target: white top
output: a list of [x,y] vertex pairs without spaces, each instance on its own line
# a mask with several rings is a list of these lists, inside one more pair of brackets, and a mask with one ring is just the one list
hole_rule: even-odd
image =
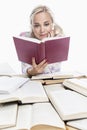
[[[57,63],[48,64],[46,68],[45,68],[43,73],[51,73],[60,71],[61,66],[61,62],[57,62]],[[28,68],[32,68],[32,65],[25,63],[22,62],[21,66],[22,64],[22,73],[26,74],[26,71]],[[30,37],[30,33],[28,32],[24,32],[19,35],[21,36]]]

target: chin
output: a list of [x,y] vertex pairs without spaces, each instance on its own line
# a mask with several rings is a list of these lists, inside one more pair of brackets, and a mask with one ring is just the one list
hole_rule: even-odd
[[47,36],[41,36],[40,39],[41,40],[45,38],[47,38]]

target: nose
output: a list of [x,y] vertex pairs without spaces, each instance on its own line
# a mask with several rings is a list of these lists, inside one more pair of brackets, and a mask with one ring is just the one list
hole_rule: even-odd
[[41,26],[40,28],[40,32],[43,33],[45,30],[44,26]]

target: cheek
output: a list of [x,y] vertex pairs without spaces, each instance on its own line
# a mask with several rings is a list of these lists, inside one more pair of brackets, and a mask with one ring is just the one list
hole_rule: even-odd
[[33,32],[35,36],[35,37],[39,39],[39,31],[35,29],[34,28]]
[[52,27],[50,25],[47,29],[48,32],[52,31]]
[[33,29],[34,34],[38,34],[39,33],[39,29]]

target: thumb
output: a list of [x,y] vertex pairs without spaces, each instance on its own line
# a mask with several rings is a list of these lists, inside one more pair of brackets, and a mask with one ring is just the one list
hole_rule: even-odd
[[34,69],[37,65],[35,61],[35,57],[32,57],[32,65]]

